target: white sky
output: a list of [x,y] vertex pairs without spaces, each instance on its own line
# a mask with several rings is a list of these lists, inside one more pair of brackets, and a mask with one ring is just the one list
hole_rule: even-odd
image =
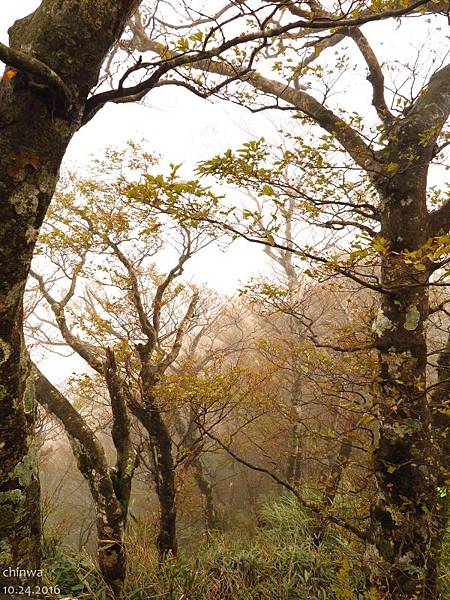
[[[184,90],[172,86],[154,89],[147,97],[147,106],[131,104],[105,106],[96,117],[75,136],[66,155],[64,164],[72,169],[86,165],[91,155],[101,156],[103,149],[108,145],[121,146],[129,139],[147,140],[147,149],[159,155],[167,162],[186,162],[191,165],[231,147],[236,147],[252,137],[278,140],[276,128],[271,122],[269,113],[251,114],[244,109],[230,103],[205,101]],[[260,247],[238,241],[226,252],[211,247],[193,259],[186,271],[187,276],[227,294],[233,294],[239,286],[251,277],[267,269],[267,261]],[[384,32],[380,37],[379,25],[372,25],[363,29],[369,38],[376,41],[376,49],[381,61],[389,59],[406,60],[405,51],[409,43],[414,43],[418,26],[414,20],[410,20],[397,31],[395,24],[383,24]],[[3,0],[0,17],[0,40],[8,44],[7,29],[15,20],[28,14],[39,5],[39,0],[21,0],[13,3]],[[351,96],[352,103],[370,105],[369,86],[360,84],[365,79],[358,78],[357,86]],[[342,84],[348,90],[355,86],[356,80],[350,72]],[[441,40],[448,41],[448,36],[443,35],[436,45],[442,44]],[[70,364],[69,373],[74,365],[72,361],[62,361]],[[49,361],[50,367],[55,361]]]

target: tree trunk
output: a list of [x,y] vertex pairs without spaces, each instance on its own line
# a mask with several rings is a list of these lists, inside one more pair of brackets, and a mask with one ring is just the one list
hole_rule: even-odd
[[[26,361],[21,356],[21,325],[17,324],[18,337],[12,336],[15,342],[8,348],[2,344],[1,349],[3,361],[0,366],[0,379],[3,383],[0,387],[0,461],[0,568],[0,585],[31,585],[38,582],[38,577],[32,574],[22,577],[17,571],[36,571],[40,569],[41,553],[41,545],[40,490],[34,440],[34,417],[35,411],[34,380]],[[3,577],[4,567],[12,568],[12,576]],[[12,369],[8,372],[7,365],[19,365],[17,371]],[[15,400],[13,394],[14,389],[16,393]]]
[[193,475],[198,488],[204,499],[204,508],[205,520],[207,529],[211,531],[219,528],[219,521],[215,506],[213,491],[213,487],[205,475],[201,458],[197,457],[192,463],[193,469]]
[[23,566],[29,569],[40,564],[39,487],[35,470],[32,446],[32,413],[27,410],[27,386],[21,374],[20,359],[22,352],[21,326],[23,293],[38,232],[55,189],[59,168],[67,146],[80,124],[86,99],[98,77],[100,67],[109,48],[118,38],[131,11],[140,3],[136,0],[112,0],[101,2],[90,0],[43,0],[35,12],[14,24],[10,29],[10,46],[13,51],[22,51],[30,60],[35,59],[54,71],[64,83],[71,96],[62,101],[56,88],[46,81],[37,81],[27,71],[19,71],[12,79],[4,78],[0,83],[0,268],[2,275],[0,294],[0,555],[2,565]]
[[[425,578],[431,542],[435,533],[433,523],[436,501],[436,449],[431,433],[431,412],[426,393],[426,373],[427,351],[424,323],[429,313],[427,284],[429,265],[423,261],[412,264],[405,260],[404,252],[416,250],[428,239],[425,185],[428,160],[414,163],[414,170],[394,177],[382,190],[381,234],[390,247],[382,258],[381,281],[385,292],[373,329],[378,339],[380,370],[378,383],[380,419],[379,442],[374,452],[374,470],[378,486],[378,498],[371,511],[371,529],[374,543],[383,562],[376,578],[376,585],[383,598],[397,600],[427,597]],[[392,161],[406,155],[407,148],[395,148]]]
[[143,368],[144,374],[141,374],[144,402],[143,404],[135,401],[130,403],[130,409],[136,417],[148,432],[153,453],[154,471],[154,479],[160,508],[159,529],[157,540],[157,545],[160,556],[164,558],[171,555],[176,557],[177,551],[176,524],[176,493],[174,464],[172,454],[172,443],[170,435],[154,397],[152,389],[154,384],[151,383],[152,375],[148,376]]
[[[96,513],[97,541],[97,554],[100,570],[105,580],[115,595],[119,595],[122,589],[126,573],[126,551],[123,540],[126,521],[126,514],[121,496],[117,497],[113,476],[114,471],[109,469],[103,448],[94,434],[71,404],[35,366],[36,380],[36,393],[39,403],[50,411],[62,424],[68,436],[79,470],[87,482],[93,499]],[[127,482],[127,489],[131,482]]]
[[[327,479],[323,500],[323,504],[327,509],[332,506],[337,495],[344,471],[348,464],[351,454],[352,446],[348,437],[348,433],[346,432],[340,444],[339,450],[337,455],[331,466],[331,471]],[[320,545],[324,536],[328,522],[328,518],[319,518],[319,522],[313,532],[313,544],[317,549]]]
[[105,503],[105,497],[96,500],[97,524],[97,556],[100,570],[105,580],[111,588],[115,597],[119,597],[122,590],[126,574],[127,560],[125,549],[123,541],[125,525],[125,519],[120,504],[115,498],[111,497]]
[[302,380],[300,372],[300,364],[295,365],[294,379],[291,391],[291,411],[293,420],[291,436],[289,443],[289,452],[286,473],[287,482],[296,487],[299,483],[301,478],[302,458],[302,430],[303,426],[302,419]]

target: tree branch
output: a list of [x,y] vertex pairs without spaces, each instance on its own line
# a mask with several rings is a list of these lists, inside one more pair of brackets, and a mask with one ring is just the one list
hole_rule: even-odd
[[370,534],[360,530],[351,524],[336,516],[326,513],[325,509],[304,499],[300,494],[296,488],[286,481],[267,469],[249,462],[238,455],[227,445],[209,431],[204,430],[200,424],[198,424],[199,428],[210,438],[214,441],[236,461],[253,470],[268,475],[272,480],[292,493],[298,499],[299,504],[338,526],[343,528],[352,533],[362,541],[370,541]]
[[24,52],[16,49],[13,49],[0,42],[0,61],[17,70],[25,72],[40,83],[44,83],[49,87],[54,90],[63,103],[66,108],[70,108],[72,101],[72,94],[69,88],[64,82],[59,75],[43,62]]
[[[265,93],[270,94],[288,103],[295,109],[314,119],[321,127],[334,136],[350,155],[357,164],[371,175],[382,172],[382,167],[369,147],[363,140],[359,133],[338,116],[328,109],[313,97],[304,91],[265,77],[255,71],[252,71],[245,76],[245,81],[256,89]],[[232,67],[223,62],[216,62],[208,60],[200,60],[193,65],[195,69],[225,77],[235,78],[236,74]],[[162,56],[171,56],[170,50],[162,44],[146,38],[145,33],[141,32],[145,39],[140,39],[143,46],[140,50],[150,50]]]
[[102,362],[98,357],[99,349],[94,349],[88,344],[84,342],[74,335],[68,326],[65,311],[65,305],[59,302],[51,296],[46,287],[43,277],[31,269],[30,274],[38,283],[39,289],[45,299],[48,303],[55,317],[56,323],[63,338],[66,343],[70,347],[86,361],[90,367],[100,374],[104,371]]
[[35,375],[36,400],[61,422],[68,436],[79,464],[80,470],[88,480],[92,475],[92,466],[101,475],[105,477],[109,474],[106,456],[102,447],[95,435],[69,401],[43,374],[35,364],[33,364],[33,371]]
[[162,375],[166,370],[177,358],[181,350],[183,339],[185,335],[187,326],[194,316],[195,309],[199,298],[199,294],[196,290],[193,295],[187,310],[177,330],[174,343],[170,351],[162,361],[158,364],[158,374]]
[[360,29],[356,28],[350,28],[347,35],[354,40],[366,62],[369,71],[368,80],[372,86],[372,104],[377,112],[378,116],[387,128],[393,123],[394,117],[390,111],[386,103],[384,93],[384,76],[380,65],[376,56],[367,39]]
[[96,94],[87,100],[83,125],[93,117],[102,105],[112,101],[117,102],[122,98],[133,97],[141,98],[147,93],[154,88],[163,75],[172,70],[182,66],[191,65],[200,61],[209,60],[218,56],[229,49],[249,42],[269,39],[299,28],[312,29],[321,29],[341,27],[356,27],[365,23],[401,16],[410,12],[426,4],[431,0],[419,0],[409,6],[376,14],[374,13],[349,19],[340,17],[336,18],[316,17],[310,20],[302,19],[283,25],[265,28],[237,36],[209,50],[190,51],[177,55],[171,54],[155,65],[155,70],[150,77],[135,85],[128,88],[120,87],[116,89]]
[[125,268],[130,279],[133,299],[133,303],[137,312],[142,332],[147,337],[150,351],[154,349],[157,340],[158,330],[150,321],[145,311],[142,300],[137,277],[134,268],[130,261],[120,249],[117,244],[108,239],[108,244]]

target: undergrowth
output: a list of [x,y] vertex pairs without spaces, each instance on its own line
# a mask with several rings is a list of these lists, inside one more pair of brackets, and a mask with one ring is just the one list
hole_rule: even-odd
[[[364,569],[361,562],[362,548],[340,531],[330,527],[318,551],[314,546],[311,534],[313,518],[300,507],[292,496],[284,496],[262,505],[257,525],[251,534],[241,535],[242,530],[234,529],[224,533],[209,533],[197,545],[184,548],[176,559],[168,559],[161,565],[153,548],[154,529],[151,523],[141,522],[133,525],[128,537],[129,572],[123,598],[129,600],[371,600],[371,595],[364,592]],[[78,553],[71,552],[57,544],[47,544],[46,561],[46,574],[49,584],[59,585],[62,594],[93,600],[107,600],[107,590],[91,559]],[[450,589],[450,583],[446,580],[444,589]],[[446,545],[448,552],[450,540],[447,536]]]

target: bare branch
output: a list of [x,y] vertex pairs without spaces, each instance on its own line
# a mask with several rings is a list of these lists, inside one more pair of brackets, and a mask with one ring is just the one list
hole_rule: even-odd
[[192,297],[187,310],[182,320],[177,329],[174,343],[170,351],[162,361],[158,364],[158,373],[159,375],[163,374],[168,367],[176,360],[180,352],[187,327],[194,315],[195,310],[199,297],[199,293],[195,291]]
[[51,296],[46,287],[43,277],[31,269],[29,274],[38,282],[39,288],[43,296],[48,303],[55,317],[58,328],[65,342],[97,372],[103,374],[103,364],[99,357],[102,353],[101,348],[94,348],[90,345],[84,342],[74,335],[68,326],[65,311],[65,305],[59,302]]
[[[222,441],[209,431],[204,430],[200,423],[199,428],[209,437],[213,440],[235,460],[252,470],[260,472],[267,475],[279,485],[291,492],[302,506],[323,517],[324,515],[324,507],[319,506],[308,501],[303,498],[295,487],[266,468],[256,465],[244,459],[233,451],[229,445],[225,445]],[[326,519],[331,522],[349,531],[361,540],[365,541],[369,541],[370,537],[369,533],[360,530],[351,524],[334,515],[326,514]]]
[[376,110],[379,117],[386,127],[392,124],[394,117],[390,111],[386,103],[384,93],[384,76],[380,65],[376,56],[367,39],[360,29],[356,28],[352,28],[348,30],[348,36],[354,40],[366,62],[369,71],[368,80],[372,86],[372,104]]
[[[108,477],[108,464],[103,448],[93,432],[70,402],[43,374],[37,366],[33,364],[33,371],[35,375],[35,388],[37,401],[61,422],[68,436],[79,464],[79,468],[85,477],[89,479],[93,473],[89,467],[94,466],[97,473],[104,477]],[[83,454],[87,455],[83,461]]]
[[280,26],[263,28],[258,30],[237,36],[209,50],[190,51],[186,53],[175,55],[166,53],[166,58],[155,64],[155,70],[149,78],[129,88],[119,87],[119,89],[102,92],[93,96],[87,101],[83,124],[90,120],[102,106],[108,102],[118,102],[121,98],[134,97],[141,98],[154,87],[165,74],[172,70],[182,66],[190,65],[217,57],[229,49],[249,42],[273,38],[295,29],[302,28],[313,30],[318,29],[342,27],[356,27],[365,23],[401,16],[409,13],[423,5],[427,4],[430,0],[419,0],[409,6],[380,13],[375,13],[353,18],[339,18],[315,17],[309,20],[303,19]]
[[150,321],[145,311],[142,300],[137,277],[134,267],[130,261],[121,250],[118,245],[109,239],[108,240],[108,245],[110,246],[114,253],[126,269],[130,280],[133,299],[133,303],[137,312],[142,332],[148,339],[149,347],[152,351],[155,346],[157,340],[158,330]]

